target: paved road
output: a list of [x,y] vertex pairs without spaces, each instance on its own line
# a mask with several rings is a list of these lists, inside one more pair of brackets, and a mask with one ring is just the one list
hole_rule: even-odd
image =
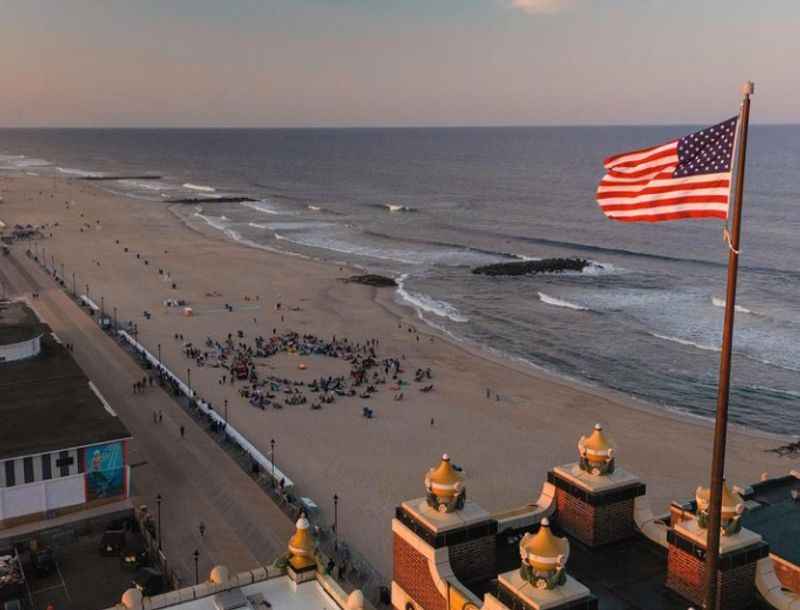
[[[199,572],[202,580],[214,564],[226,564],[233,572],[251,568],[258,563],[269,563],[284,550],[293,529],[291,522],[225,452],[160,388],[152,388],[141,394],[132,394],[132,384],[144,374],[126,352],[108,336],[33,262],[18,252],[10,256],[0,256],[0,274],[10,296],[29,296],[34,290],[40,293],[39,299],[30,302],[63,342],[73,343],[75,359],[100,390],[134,436],[129,449],[129,463],[136,465],[132,471],[132,487],[137,503],[146,503],[155,511],[155,495],[162,494],[163,547],[169,561],[185,583],[194,581],[193,550],[200,550]],[[153,424],[153,412],[163,411],[163,422]],[[201,538],[198,525],[201,521],[207,526],[205,536]],[[185,438],[181,439],[178,428],[185,426]]]

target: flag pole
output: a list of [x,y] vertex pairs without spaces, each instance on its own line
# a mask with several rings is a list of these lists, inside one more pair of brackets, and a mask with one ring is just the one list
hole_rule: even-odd
[[713,450],[710,481],[710,495],[706,561],[706,610],[718,610],[718,596],[717,579],[721,525],[721,511],[727,429],[733,336],[740,241],[742,208],[750,103],[750,97],[754,91],[754,83],[746,82],[742,88],[743,98],[740,111],[738,141],[738,156],[732,228],[726,239],[729,247],[728,262],[727,288],[720,367],[718,395]]

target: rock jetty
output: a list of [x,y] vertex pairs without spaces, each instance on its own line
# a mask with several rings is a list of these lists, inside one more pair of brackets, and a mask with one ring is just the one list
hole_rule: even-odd
[[341,279],[346,283],[356,283],[376,287],[397,287],[397,283],[394,279],[384,276],[373,274],[366,274],[364,275],[357,275]]
[[586,259],[578,258],[545,258],[547,259],[535,260],[517,261],[505,263],[499,263],[485,266],[475,267],[471,273],[493,276],[518,275],[522,275],[542,273],[558,273],[566,271],[581,271],[591,263]]

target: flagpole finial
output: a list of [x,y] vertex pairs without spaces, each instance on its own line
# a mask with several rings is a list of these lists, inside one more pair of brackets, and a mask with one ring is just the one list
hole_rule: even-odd
[[754,94],[755,84],[751,81],[747,81],[741,86],[741,91],[744,96],[748,96]]

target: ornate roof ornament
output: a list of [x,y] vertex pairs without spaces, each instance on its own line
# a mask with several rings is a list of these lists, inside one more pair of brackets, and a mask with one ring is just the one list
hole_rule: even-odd
[[[737,493],[731,490],[726,481],[723,478],[722,494],[721,517],[721,533],[726,536],[736,535],[741,529],[741,516],[746,510],[742,497]],[[701,528],[706,529],[708,525],[710,498],[710,489],[699,486],[696,491],[695,497],[697,504],[697,520],[698,524]]]
[[582,435],[578,442],[579,458],[580,456],[579,467],[586,472],[594,476],[604,476],[614,473],[614,462],[615,448],[613,444],[604,434],[602,425],[598,423],[594,427],[592,434],[588,437]]
[[289,558],[288,560],[292,567],[299,570],[310,566],[316,564],[316,542],[310,530],[310,524],[303,513],[296,523],[296,532],[290,539],[288,544]]
[[427,493],[427,504],[439,512],[446,513],[453,512],[462,508],[466,499],[466,490],[462,476],[455,469],[451,463],[448,455],[444,454],[439,464],[427,472],[425,479],[425,486]]
[[552,589],[564,584],[566,580],[565,566],[569,557],[570,549],[568,539],[557,537],[552,533],[548,518],[543,518],[538,532],[534,535],[526,533],[520,542],[520,554],[522,561],[520,569],[520,576],[538,589]]

